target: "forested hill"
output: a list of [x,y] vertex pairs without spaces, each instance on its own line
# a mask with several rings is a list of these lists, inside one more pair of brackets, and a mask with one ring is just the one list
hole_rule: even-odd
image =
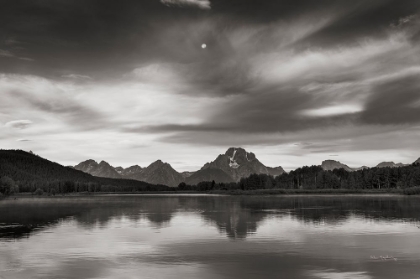
[[[128,191],[167,190],[168,186],[156,185],[152,185],[145,182],[126,179],[115,179],[95,177],[81,171],[76,170],[70,167],[65,167],[59,164],[49,161],[34,154],[19,150],[0,150],[0,177],[2,184],[16,186],[20,192],[32,192],[39,188],[43,191],[59,193],[89,191]],[[0,189],[3,193],[8,191],[5,189]]]

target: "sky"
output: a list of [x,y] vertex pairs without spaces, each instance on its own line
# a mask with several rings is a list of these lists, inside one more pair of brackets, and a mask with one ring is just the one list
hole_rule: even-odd
[[232,147],[243,147],[267,166],[281,166],[288,171],[304,165],[319,165],[325,159],[337,160],[352,167],[373,166],[383,161],[413,163],[420,155],[420,2],[416,0],[285,0],[132,0],[24,0],[0,1],[0,148],[30,150],[41,156],[64,165],[74,165],[87,159],[104,160],[115,166],[127,167],[136,164],[143,167],[158,159],[168,162],[178,171],[195,171]]

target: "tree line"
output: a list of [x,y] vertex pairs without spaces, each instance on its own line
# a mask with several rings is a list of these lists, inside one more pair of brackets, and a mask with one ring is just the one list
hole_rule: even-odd
[[420,186],[420,164],[413,164],[413,165],[395,168],[385,167],[387,168],[372,168],[349,172],[343,169],[335,169],[331,171],[324,170],[319,166],[302,167],[288,173],[284,173],[276,177],[264,174],[253,174],[246,178],[242,178],[238,183],[217,183],[213,181],[201,182],[196,185],[188,185],[182,182],[178,186],[179,190],[201,191],[220,190],[247,190],[270,189],[302,189],[306,190],[325,189],[345,189],[358,190],[367,189],[371,190],[404,189]]

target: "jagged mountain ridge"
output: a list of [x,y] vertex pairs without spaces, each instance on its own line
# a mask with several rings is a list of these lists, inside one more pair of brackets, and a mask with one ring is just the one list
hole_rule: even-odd
[[146,168],[139,172],[129,176],[128,177],[132,179],[143,181],[153,184],[159,184],[174,187],[178,186],[182,182],[184,181],[184,177],[179,173],[175,170],[174,170],[170,164],[162,162],[161,160],[157,160]]
[[98,164],[95,160],[89,159],[75,166],[74,168],[98,177],[115,178],[121,178],[130,179],[147,182],[148,183],[158,185],[165,185],[175,187],[181,182],[184,181],[184,177],[172,168],[168,163],[163,163],[160,159],[150,165],[146,168],[141,168],[140,166],[136,165],[127,168],[117,167],[112,167],[109,163],[102,161]]
[[255,173],[260,174],[267,174],[276,176],[282,174],[284,171],[282,167],[273,168],[269,168],[262,164],[256,157],[254,153],[248,152],[242,148],[231,147],[224,154],[220,154],[214,161],[205,164],[200,170],[196,172],[190,177],[186,179],[187,184],[193,184],[197,181],[206,181],[213,180],[216,182],[236,182],[243,178]]
[[202,181],[214,181],[220,183],[236,182],[243,178],[255,173],[260,174],[266,174],[276,176],[280,175],[285,172],[281,166],[272,168],[264,165],[257,159],[254,153],[248,152],[244,149],[231,147],[224,154],[220,154],[214,161],[207,163],[199,170],[195,172],[187,172],[179,173],[171,167],[171,165],[158,160],[150,165],[146,168],[142,168],[137,165],[127,168],[117,167],[115,168],[103,161],[99,164],[93,160],[87,160],[74,167],[77,169],[86,172],[95,176],[132,179],[147,182],[153,184],[159,184],[171,186],[176,186],[183,181],[189,184],[196,184]]
[[134,165],[130,167],[123,169],[125,168],[119,167],[115,168],[115,169],[121,176],[125,177],[129,177],[136,174],[141,173],[144,169],[141,167],[137,165]]
[[99,164],[95,161],[91,159],[85,161],[80,163],[74,167],[77,170],[84,171],[82,172],[88,173],[94,176],[100,177],[113,178],[122,178],[122,177],[111,165],[104,161],[101,161]]

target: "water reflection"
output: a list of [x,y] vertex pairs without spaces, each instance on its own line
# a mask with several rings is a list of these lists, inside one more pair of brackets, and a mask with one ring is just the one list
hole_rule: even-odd
[[146,196],[134,195],[123,196],[66,197],[50,198],[21,198],[17,200],[4,200],[0,202],[0,238],[12,238],[27,237],[32,231],[53,225],[64,219],[72,217],[80,227],[87,229],[93,228],[97,226],[106,227],[111,220],[125,217],[134,222],[146,218],[155,228],[161,228],[169,225],[172,218],[179,212],[192,212],[198,214],[209,224],[216,226],[219,231],[230,238],[244,238],[248,235],[256,233],[259,225],[266,218],[272,216],[289,216],[305,223],[335,225],[343,224],[350,216],[357,216],[364,219],[389,220],[420,221],[420,204],[418,199],[403,197],[372,197],[347,197],[329,196],[259,197],[198,196],[150,195]]
[[0,278],[216,278],[415,278],[420,272],[420,248],[417,244],[420,240],[420,207],[419,198],[375,196],[352,197],[320,196],[255,197],[164,195],[125,195],[113,196],[39,198],[24,198],[0,201],[0,271]]

